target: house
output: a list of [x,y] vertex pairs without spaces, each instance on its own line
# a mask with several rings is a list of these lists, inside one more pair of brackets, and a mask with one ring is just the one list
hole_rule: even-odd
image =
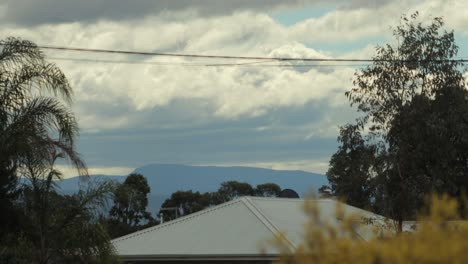
[[[303,229],[307,219],[303,209],[304,199],[276,198],[243,197],[157,226],[152,227],[112,240],[117,252],[125,263],[160,263],[164,262],[177,263],[270,263],[278,258],[279,252],[269,243],[280,231],[285,237],[287,242],[291,248],[295,248],[303,239]],[[318,207],[324,220],[328,223],[337,224],[341,221],[336,216],[336,207],[339,202],[331,199],[309,200]],[[371,213],[348,205],[343,205],[344,213],[357,214],[380,221],[384,218]],[[372,227],[364,225],[355,231],[358,236],[365,240],[370,239],[373,234]]]

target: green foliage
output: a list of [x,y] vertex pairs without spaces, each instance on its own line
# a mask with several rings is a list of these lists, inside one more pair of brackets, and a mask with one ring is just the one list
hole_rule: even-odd
[[[96,188],[84,189],[74,195],[62,195],[55,189],[55,181],[61,179],[61,173],[54,168],[55,161],[60,159],[69,161],[78,171],[79,175],[87,175],[87,168],[75,150],[75,141],[78,134],[78,126],[74,116],[69,107],[71,100],[72,90],[65,76],[55,64],[47,62],[44,55],[34,43],[16,38],[8,38],[0,42],[0,209],[2,213],[0,220],[0,263],[116,263],[108,234],[97,219],[96,211],[102,206],[108,191],[108,184],[101,185]],[[22,185],[17,184],[20,176]]]
[[278,197],[281,192],[281,187],[278,185],[274,183],[266,183],[264,184],[260,184],[256,186],[255,191],[255,196],[264,197]]
[[318,196],[321,198],[331,198],[333,197],[331,187],[327,185],[323,185],[319,188],[318,192]]
[[416,21],[419,13],[415,13],[409,18],[403,17],[401,23],[394,31],[394,35],[400,44],[396,47],[389,44],[376,49],[377,54],[372,65],[356,73],[354,83],[355,87],[346,93],[351,103],[357,105],[359,111],[366,113],[362,122],[370,125],[370,130],[376,134],[388,132],[391,127],[391,122],[401,111],[404,106],[412,102],[413,98],[418,95],[432,97],[448,87],[465,87],[465,82],[460,68],[462,63],[454,59],[458,51],[458,47],[455,43],[453,32],[442,31],[443,22],[441,18],[434,18],[431,24],[426,26]]
[[253,196],[255,193],[254,188],[250,185],[251,184],[234,181],[226,181],[228,182],[223,182],[218,190],[219,197],[221,203],[233,200],[242,196]]
[[[176,217],[176,209],[177,211],[177,217],[186,215],[200,211],[212,205],[213,205],[210,193],[201,194],[198,192],[194,192],[191,190],[187,191],[178,191],[173,193],[170,198],[165,200],[161,207],[163,210],[161,210],[160,214],[162,213],[165,221],[175,219]],[[164,210],[164,209],[171,208],[170,210]]]
[[86,173],[86,169],[74,149],[74,144],[78,131],[77,124],[73,114],[63,102],[70,102],[72,90],[65,76],[55,64],[46,62],[43,54],[34,43],[14,38],[9,38],[0,42],[3,48],[0,53],[0,175],[2,180],[14,176],[16,169],[22,165],[22,159],[28,156],[42,157],[47,161],[54,152],[64,153],[64,158],[68,158],[82,173]]
[[46,61],[44,55],[34,43],[16,38],[9,38],[0,41],[1,46],[0,55],[0,209],[7,217],[0,217],[0,237],[17,227],[17,216],[13,207],[13,202],[19,193],[17,187],[18,170],[24,169],[29,159],[47,164],[57,152],[74,165],[82,175],[86,174],[86,167],[76,152],[74,144],[78,131],[77,124],[73,114],[69,109],[66,103],[71,101],[72,90],[65,76],[55,64]]
[[348,203],[361,207],[372,208],[401,222],[405,219],[414,218],[417,210],[422,206],[424,196],[432,192],[445,192],[459,197],[468,185],[468,92],[462,69],[463,65],[455,59],[458,49],[452,32],[442,31],[443,23],[442,18],[435,18],[427,25],[417,22],[418,14],[414,13],[410,18],[403,17],[400,24],[394,31],[394,35],[398,41],[398,46],[387,45],[377,48],[373,64],[355,74],[354,87],[346,93],[349,100],[363,115],[355,125],[347,125],[342,128],[338,139],[341,145],[331,159],[328,175],[334,194],[344,197]]
[[96,186],[88,185],[88,189],[83,189],[73,195],[62,195],[57,192],[54,181],[61,177],[60,172],[54,169],[53,165],[56,159],[53,159],[46,168],[43,160],[30,160],[22,174],[30,181],[20,189],[20,195],[15,201],[15,205],[19,213],[19,229],[16,234],[11,233],[2,240],[4,253],[0,259],[12,263],[111,263],[116,260],[109,236],[104,228],[98,221],[97,213],[104,204],[111,190],[109,183],[105,182]]
[[371,206],[372,190],[372,180],[375,175],[374,172],[375,157],[376,151],[375,147],[367,145],[358,128],[352,125],[341,127],[338,140],[341,144],[337,152],[331,157],[329,170],[327,172],[328,179],[334,194],[345,199],[348,204],[361,208],[365,208]]
[[258,184],[254,189],[250,184],[236,181],[230,181],[226,182],[223,182],[217,192],[208,192],[204,193],[194,192],[192,190],[186,191],[178,191],[173,193],[170,198],[165,200],[161,207],[162,209],[159,214],[163,213],[164,221],[172,220],[178,217],[183,216],[197,212],[209,207],[221,204],[245,196],[274,197],[278,197],[281,191],[281,187],[273,183]]
[[113,207],[111,208],[107,225],[111,237],[118,237],[141,229],[143,225],[153,221],[150,213],[145,210],[148,204],[148,200],[147,196],[150,192],[150,188],[146,179],[142,174],[133,173],[128,175],[124,183],[118,184],[114,191]]

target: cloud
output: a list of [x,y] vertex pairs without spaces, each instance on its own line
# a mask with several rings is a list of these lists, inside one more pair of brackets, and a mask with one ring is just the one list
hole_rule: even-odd
[[283,161],[312,160],[327,159],[336,149],[336,144],[337,126],[353,120],[356,113],[346,105],[339,108],[329,108],[326,101],[310,102],[303,106],[275,109],[261,116],[247,118],[231,119],[216,118],[210,117],[205,119],[198,117],[199,111],[185,111],[195,106],[186,106],[189,101],[183,100],[177,100],[170,105],[143,113],[142,121],[130,128],[117,128],[96,133],[83,133],[80,138],[80,151],[86,159],[90,161],[90,166],[124,166],[135,167],[149,163],[216,164],[222,164],[228,162],[235,164],[258,162],[267,163]]
[[[56,61],[69,78],[75,90],[75,108],[84,131],[93,132],[118,128],[132,127],[143,122],[147,112],[169,106],[176,100],[186,100],[189,104],[203,102],[204,106],[197,109],[199,117],[205,117],[228,119],[249,118],[265,114],[278,108],[298,107],[313,101],[333,99],[335,93],[344,91],[349,85],[349,81],[354,71],[352,68],[340,68],[324,70],[319,68],[305,68],[300,71],[294,68],[264,67],[260,64],[235,67],[189,67],[136,64],[81,63],[74,61]],[[139,50],[169,50],[180,48],[177,52],[186,53],[231,54],[248,56],[330,58],[326,54],[305,46],[298,42],[287,38],[286,28],[278,24],[266,15],[245,12],[228,16],[205,19],[195,18],[189,24],[169,22],[157,17],[148,17],[133,23],[101,22],[90,25],[77,23],[39,26],[35,31],[20,27],[0,31],[1,36],[14,32],[40,43],[54,43],[58,45],[84,47]],[[47,52],[50,57],[65,57],[119,60],[133,60],[137,62],[158,63],[193,63],[190,59],[133,57],[84,53]],[[231,62],[202,60],[206,64]],[[277,62],[267,62],[262,64],[272,65]],[[185,109],[193,113],[193,109]]]
[[[368,8],[372,9],[384,7],[389,3],[398,2],[401,4],[402,1],[394,0],[353,0],[351,1],[337,1],[337,2],[342,4],[337,8],[339,9],[346,10],[359,9],[364,8]],[[413,0],[413,2],[419,1],[417,0]]]
[[426,20],[431,19],[434,17],[443,17],[445,24],[446,22],[445,28],[448,30],[455,30],[455,33],[458,34],[468,35],[468,29],[466,26],[468,23],[468,18],[466,15],[466,10],[468,10],[468,1],[453,0],[449,0],[445,1],[441,0],[428,0],[430,1],[425,1],[417,5],[411,9],[415,11],[418,10],[422,17],[426,19]]
[[37,0],[33,1],[27,0],[9,0],[2,6],[5,10],[3,18],[3,22],[25,25],[45,24],[49,24],[73,22],[84,22],[91,23],[100,20],[110,20],[117,21],[139,19],[146,16],[155,15],[163,15],[169,13],[192,13],[201,16],[205,16],[228,15],[234,12],[251,11],[270,11],[285,8],[292,8],[306,5],[318,1],[296,0],[285,1],[281,0],[258,0],[254,1],[246,0],[219,1],[215,0],[160,0],[156,1],[152,0],[140,0],[136,1],[120,0]]
[[[139,66],[135,67],[121,66],[114,69],[112,73],[107,74],[99,78],[92,74],[87,78],[76,82],[77,92],[77,101],[92,101],[102,106],[106,105],[112,108],[118,105],[120,109],[127,109],[131,112],[142,112],[167,106],[176,100],[182,99],[189,101],[205,102],[205,109],[198,109],[206,112],[199,115],[209,114],[213,117],[232,119],[262,115],[277,108],[300,106],[312,101],[323,100],[328,100],[329,96],[337,92],[344,92],[354,71],[349,68],[339,68],[330,73],[325,73],[312,69],[306,72],[297,72],[292,69],[274,68],[216,68],[210,67],[192,68]],[[96,127],[103,126],[109,121],[115,125],[122,124],[111,119],[103,123],[94,122],[88,125]],[[103,111],[88,112],[89,108],[83,108],[83,113],[87,114],[103,113]],[[117,110],[111,113],[119,114],[119,120],[124,120]],[[108,102],[109,98],[122,103]],[[95,95],[88,99],[89,94]],[[97,109],[91,105],[91,109]]]
[[409,15],[419,10],[421,21],[427,21],[435,17],[440,16],[444,17],[448,29],[454,28],[456,32],[466,34],[468,33],[466,26],[468,19],[464,12],[468,7],[468,1],[452,0],[447,1],[439,0],[424,1],[404,0],[399,1],[373,1],[372,4],[364,5],[362,1],[356,1],[349,5],[354,8],[338,8],[322,16],[309,19],[300,22],[290,27],[290,36],[302,42],[311,43],[332,43],[340,41],[352,42],[368,38],[373,38],[380,37],[387,38],[391,36],[391,27],[398,25],[399,18],[404,15]]
[[[201,126],[186,127],[167,129],[162,128],[148,129],[137,127],[127,130],[118,129],[94,134],[85,133],[80,138],[80,146],[79,150],[92,166],[122,166],[135,167],[149,163],[218,164],[229,162],[236,163],[304,160],[302,159],[319,159],[330,156],[336,149],[336,135],[329,137],[315,137],[305,140],[306,135],[310,132],[310,121],[306,121],[304,125],[293,125],[291,121],[302,123],[291,111],[291,114],[280,119],[274,115],[258,117],[253,119],[226,120],[213,120],[208,124]],[[308,120],[321,119],[321,112],[314,113],[312,104],[308,107],[296,112],[300,114],[302,112],[309,114],[303,116]],[[263,124],[271,128],[265,130],[255,130],[255,124]],[[146,122],[153,122],[150,118]]]
[[310,172],[317,173],[325,174],[328,169],[328,164],[329,166],[328,160],[295,160],[293,161],[280,161],[258,162],[250,162],[230,164],[231,163],[213,164],[199,164],[201,165],[205,165],[228,166],[239,166],[256,167],[269,169],[280,170],[301,170]]
[[[123,176],[127,175],[135,169],[136,168],[125,167],[113,166],[109,166],[107,167],[88,167],[88,173],[91,175],[110,175]],[[56,169],[57,169],[62,173],[63,177],[64,178],[68,178],[73,177],[78,175],[78,173],[75,169],[70,166],[62,165],[56,165]]]
[[236,12],[250,11],[257,12],[278,12],[285,9],[295,9],[322,4],[333,4],[348,9],[353,9],[366,7],[375,8],[390,2],[389,0],[376,0],[372,1],[354,0],[344,2],[339,0],[332,1],[318,0],[258,0],[254,1],[248,0],[232,0],[228,1],[208,0],[140,0],[136,1],[120,0],[33,0],[7,0],[0,6],[1,22],[28,26],[40,24],[53,24],[77,22],[93,23],[100,20],[117,21],[140,19],[146,16],[158,15],[163,16],[169,13],[180,13],[181,17],[190,14],[202,17],[231,15]]
[[[389,25],[394,24],[399,16],[395,16],[396,11],[400,13],[401,9],[396,10],[397,6],[390,6],[386,6],[378,9],[372,9],[366,8],[349,10],[343,9],[335,10],[320,17],[308,19],[292,26],[290,34],[296,39],[311,43],[318,42],[332,43],[339,41],[356,41],[363,38],[379,36],[389,31]],[[388,13],[392,14],[390,19]]]
[[[47,51],[49,58],[66,58],[131,61],[143,64],[104,63],[55,60],[69,79],[75,91],[74,110],[77,114],[82,131],[79,144],[80,150],[93,167],[134,167],[151,162],[170,163],[219,164],[227,162],[246,163],[262,163],[266,166],[279,166],[281,161],[290,163],[280,166],[305,168],[310,160],[323,162],[336,150],[337,126],[354,120],[356,113],[348,104],[343,92],[351,87],[354,67],[269,67],[276,62],[269,61],[234,67],[182,66],[168,65],[176,63],[243,63],[243,60],[199,60],[179,58],[112,55],[89,53]],[[110,6],[104,1],[28,1],[19,0],[0,7],[3,21],[15,24],[0,28],[0,38],[11,35],[20,36],[44,45],[216,55],[325,58],[367,58],[374,54],[374,47],[366,42],[369,38],[386,41],[390,34],[389,25],[396,25],[400,15],[418,9],[421,13],[448,14],[446,27],[466,32],[466,0],[444,5],[442,1],[407,2],[377,1],[370,5],[362,1],[331,3],[340,7],[324,15],[303,21],[289,27],[280,24],[263,10],[287,8],[318,3],[323,1],[293,1],[292,6],[282,6],[282,1],[222,1],[229,6],[209,5],[207,1],[194,2],[166,1],[116,1]],[[337,43],[345,47],[338,53],[330,51],[329,46]],[[351,44],[361,41],[365,43],[357,51]]]

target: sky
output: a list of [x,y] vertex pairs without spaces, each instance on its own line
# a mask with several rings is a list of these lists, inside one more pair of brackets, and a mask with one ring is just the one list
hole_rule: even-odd
[[[61,68],[68,78],[74,90],[73,110],[76,114],[81,130],[77,147],[92,173],[123,175],[142,165],[150,163],[166,163],[204,165],[236,165],[298,170],[325,173],[331,155],[336,151],[339,126],[353,121],[358,115],[355,108],[350,107],[344,93],[352,87],[353,74],[360,69],[359,65],[344,65],[328,67],[270,67],[274,62],[265,61],[244,66],[181,66],[180,63],[245,63],[241,60],[221,60],[109,54],[49,50],[44,53]],[[468,0],[429,0],[425,1],[401,0],[350,0],[346,1],[328,0],[234,0],[228,1],[206,0],[135,0],[0,0],[0,38],[14,36],[33,41],[39,45],[188,54],[299,58],[340,58],[369,59],[375,54],[375,46],[394,42],[392,31],[402,15],[419,11],[422,22],[441,15],[446,23],[445,29],[455,31],[456,41],[460,47],[459,57],[468,58]],[[66,175],[74,175],[73,171],[64,168]]]

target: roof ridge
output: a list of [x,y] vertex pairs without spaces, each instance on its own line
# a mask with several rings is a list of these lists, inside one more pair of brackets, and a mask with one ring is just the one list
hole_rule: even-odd
[[282,200],[298,201],[304,201],[308,199],[300,198],[295,198],[277,197],[270,197],[252,196],[245,196],[243,197],[247,197],[251,199],[258,200]]
[[[247,197],[243,197],[240,199],[244,204],[261,222],[266,228],[272,232],[275,236],[281,233],[281,231],[273,222],[255,203],[250,196],[245,196]],[[285,237],[283,238],[290,244],[293,249],[297,246],[291,241]]]
[[298,202],[312,201],[321,202],[329,202],[327,201],[338,202],[334,199],[328,198],[316,198],[312,197],[308,198],[309,197],[301,198],[297,198],[277,197],[270,197],[252,196],[245,196],[243,197],[248,197],[254,200],[270,200],[268,201],[275,200],[285,201]]
[[146,233],[151,232],[155,230],[180,223],[199,216],[202,215],[215,211],[222,208],[230,206],[237,203],[241,202],[241,199],[237,199],[225,203],[208,208],[195,213],[190,214],[186,216],[181,217],[165,223],[150,227],[131,233],[124,236],[113,239],[111,242],[117,242],[139,236]]

